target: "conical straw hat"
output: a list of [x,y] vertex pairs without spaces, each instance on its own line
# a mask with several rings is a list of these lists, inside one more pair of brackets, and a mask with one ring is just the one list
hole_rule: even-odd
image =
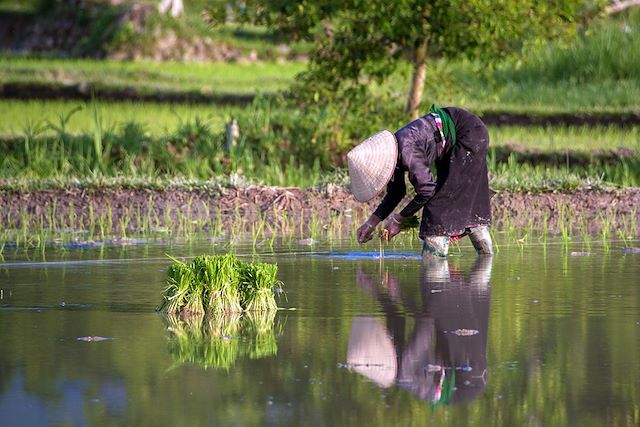
[[367,202],[380,193],[392,177],[396,165],[398,148],[394,134],[387,130],[383,130],[370,137],[352,149],[347,155],[348,166],[351,185],[351,190],[356,200],[363,202]]

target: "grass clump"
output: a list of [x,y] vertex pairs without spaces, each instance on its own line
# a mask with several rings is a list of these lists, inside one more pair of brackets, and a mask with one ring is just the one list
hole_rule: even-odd
[[220,315],[234,313],[275,310],[278,308],[275,299],[276,287],[280,287],[282,283],[277,280],[277,264],[242,262],[233,254],[211,256],[205,255],[196,257],[189,264],[176,260],[168,269],[167,287],[158,311],[165,311],[170,315],[179,315],[185,317],[209,314]]

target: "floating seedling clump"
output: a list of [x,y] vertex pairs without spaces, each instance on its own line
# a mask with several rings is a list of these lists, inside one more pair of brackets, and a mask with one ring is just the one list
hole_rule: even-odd
[[210,256],[206,255],[196,257],[188,264],[175,259],[168,271],[167,286],[159,310],[164,311],[171,315],[192,316],[196,315],[238,313],[245,311],[264,311],[277,309],[275,296],[283,284],[277,278],[277,265],[257,262],[252,263],[242,261],[232,254]]

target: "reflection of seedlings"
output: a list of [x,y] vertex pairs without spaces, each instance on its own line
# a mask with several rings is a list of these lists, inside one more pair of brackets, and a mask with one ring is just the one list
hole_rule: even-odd
[[[240,340],[218,335],[219,329],[209,329],[210,323],[203,323],[204,316],[177,317],[171,315],[167,317],[169,324],[168,329],[172,335],[169,345],[169,351],[177,365],[188,363],[196,364],[206,368],[211,367],[227,369],[233,366],[238,356]],[[229,324],[238,325],[232,321],[228,322],[224,315],[217,320],[226,325],[221,329],[229,329]]]
[[169,351],[175,362],[174,367],[187,363],[198,365],[205,368],[229,369],[239,360],[245,357],[256,359],[272,356],[277,353],[277,337],[281,332],[281,328],[275,326],[275,319],[276,311],[261,312],[232,313],[208,316],[196,316],[184,317],[167,315],[168,329],[171,333],[169,344]]
[[199,316],[209,313],[219,314],[238,313],[245,311],[255,311],[276,310],[275,292],[280,290],[282,283],[276,279],[278,265],[263,263],[252,263],[240,261],[233,253],[224,255],[212,256],[205,255],[197,257],[189,264],[176,260],[168,269],[168,284],[161,304],[158,310],[165,310],[169,315]]
[[277,335],[281,335],[282,329],[279,325],[274,326],[276,311],[270,310],[268,311],[260,311],[248,312],[244,315],[242,329],[244,333],[245,342],[248,344],[246,354],[252,359],[257,359],[274,355],[277,353]]

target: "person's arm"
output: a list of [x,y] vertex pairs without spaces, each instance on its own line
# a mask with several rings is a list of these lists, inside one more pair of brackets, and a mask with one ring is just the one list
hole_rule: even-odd
[[415,188],[416,194],[412,200],[400,211],[400,215],[404,218],[410,217],[423,207],[434,194],[436,184],[430,171],[429,166],[425,163],[423,163],[419,166],[420,170],[415,174],[410,173],[409,177],[410,181]]
[[391,180],[387,186],[387,192],[379,205],[376,209],[373,214],[381,221],[388,217],[399,204],[406,194],[406,187],[404,179],[404,172],[400,166],[398,165]]
[[403,149],[401,154],[404,162],[405,167],[409,173],[409,180],[415,189],[416,195],[400,212],[400,217],[405,218],[410,217],[423,207],[435,193],[436,184],[431,173],[430,168],[435,159],[434,140],[433,128],[427,124],[425,117],[417,120],[418,124],[407,133],[404,128],[397,133],[398,138],[405,138],[406,142],[402,144]]
[[380,222],[386,218],[397,206],[406,194],[406,186],[404,182],[404,172],[399,164],[398,165],[391,180],[387,185],[387,191],[383,199],[379,205],[366,221],[365,223],[360,226],[357,232],[357,238],[359,243],[363,243],[372,239],[374,230]]

